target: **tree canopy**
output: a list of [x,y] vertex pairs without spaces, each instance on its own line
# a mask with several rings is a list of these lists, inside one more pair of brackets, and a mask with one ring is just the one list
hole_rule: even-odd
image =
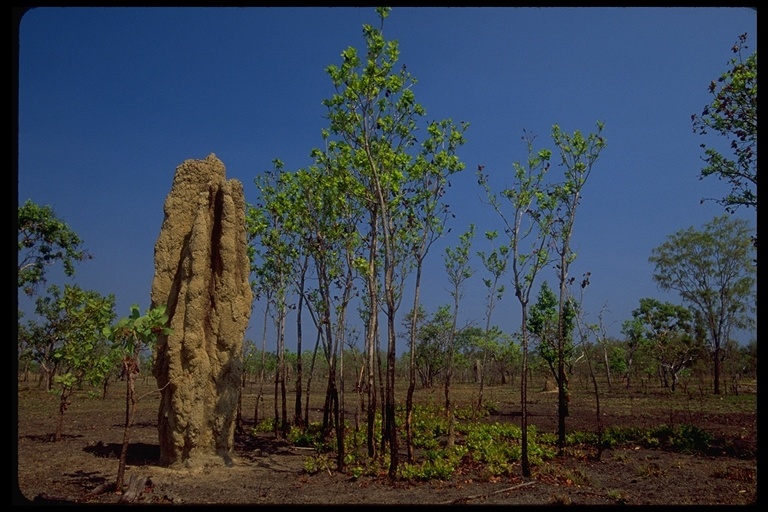
[[751,241],[751,230],[747,221],[725,214],[712,220],[700,230],[691,227],[670,235],[665,243],[653,249],[649,260],[655,267],[653,278],[661,290],[679,292],[681,299],[693,309],[700,312],[706,325],[715,365],[715,393],[719,393],[720,350],[729,339],[733,330],[750,328],[754,321],[755,301],[756,268],[753,257],[755,249]]
[[735,55],[729,62],[729,67],[717,80],[713,80],[709,86],[709,93],[713,95],[711,102],[704,107],[700,116],[692,115],[693,130],[703,136],[711,132],[727,139],[733,155],[727,156],[713,146],[702,143],[705,165],[701,170],[700,179],[714,175],[730,184],[731,192],[716,201],[731,213],[741,206],[757,209],[757,51],[744,58],[742,52],[748,48],[746,44],[747,34],[743,33],[731,49]]
[[57,217],[52,207],[48,205],[41,206],[29,199],[18,209],[18,287],[31,296],[39,285],[45,283],[46,267],[61,261],[67,276],[73,276],[75,272],[74,262],[92,258],[82,247],[83,242],[67,223]]

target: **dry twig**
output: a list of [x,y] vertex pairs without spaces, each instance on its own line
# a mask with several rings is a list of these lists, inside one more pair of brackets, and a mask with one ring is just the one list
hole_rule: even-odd
[[464,502],[480,498],[485,498],[497,494],[514,490],[533,484],[537,481],[535,480],[531,480],[514,486],[498,490],[487,494],[483,494],[463,497],[448,501],[443,504],[455,504]]

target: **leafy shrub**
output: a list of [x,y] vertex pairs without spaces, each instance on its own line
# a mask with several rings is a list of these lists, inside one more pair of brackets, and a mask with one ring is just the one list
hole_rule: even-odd
[[313,447],[317,448],[321,451],[326,451],[322,449],[325,444],[322,434],[322,425],[318,422],[314,422],[304,427],[291,426],[287,435],[287,440],[297,446],[309,447]]
[[412,441],[415,448],[432,449],[439,446],[439,437],[446,434],[448,430],[447,420],[442,412],[433,407],[427,408],[415,407],[413,412],[412,431]]
[[422,462],[413,464],[407,463],[400,465],[398,469],[398,474],[401,479],[410,480],[447,480],[452,476],[460,464],[467,451],[466,447],[459,445],[454,445],[453,449],[433,450],[427,451]]

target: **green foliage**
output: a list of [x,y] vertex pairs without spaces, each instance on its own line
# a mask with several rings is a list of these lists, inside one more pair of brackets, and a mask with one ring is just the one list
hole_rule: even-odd
[[331,475],[335,464],[334,460],[328,454],[322,453],[305,458],[304,467],[305,472],[311,475],[326,471]]
[[[515,474],[522,455],[522,431],[518,424],[464,420],[456,424],[456,434],[459,440],[450,450],[445,444],[449,426],[442,407],[420,405],[413,408],[414,445],[420,455],[411,463],[399,464],[397,479],[422,481],[450,479],[465,463],[474,466],[481,465],[484,473],[494,477]],[[601,443],[603,448],[619,449],[640,446],[649,449],[663,449],[695,454],[708,453],[713,439],[711,434],[693,425],[683,424],[676,426],[661,425],[654,427],[610,427],[604,430],[601,437],[594,431],[570,431],[566,438],[567,446],[595,448]],[[288,440],[298,446],[312,446],[316,452],[305,460],[305,471],[311,474],[335,471],[335,458],[332,453],[334,447],[321,441],[320,424],[312,424],[305,430],[292,427]],[[364,456],[365,441],[363,432],[354,432],[347,426],[345,462],[347,474],[355,479],[365,475],[375,477],[385,471],[389,461],[386,455],[373,461]],[[558,438],[555,433],[541,432],[534,426],[528,426],[528,450],[531,464],[545,468],[546,462],[556,457]],[[575,483],[588,482],[582,471],[570,471],[565,475],[556,475],[568,479]],[[263,422],[253,432],[272,433],[273,429],[271,422]],[[378,426],[376,430],[380,432],[381,416],[377,415]],[[397,426],[403,428],[402,411]]]
[[[558,379],[557,369],[558,353],[558,334],[559,300],[545,280],[541,285],[537,300],[530,308],[527,327],[529,331],[538,341],[537,347],[539,355],[547,362],[555,379]],[[563,356],[566,362],[570,361],[574,352],[574,348],[572,333],[575,325],[576,307],[574,300],[570,299],[565,302],[563,325],[564,344],[563,351]]]
[[135,395],[135,380],[139,372],[139,358],[142,351],[146,348],[154,346],[158,340],[172,333],[172,329],[168,325],[169,318],[167,314],[165,304],[150,307],[144,315],[140,314],[139,306],[135,304],[131,306],[129,316],[120,319],[115,325],[104,327],[103,334],[113,343],[113,347],[122,354],[123,371],[126,379],[126,405],[123,444],[119,462],[115,488],[119,490],[123,488],[128,446],[128,442],[138,399]]
[[[602,433],[603,448],[613,448],[637,445],[652,449],[665,449],[687,453],[707,453],[713,439],[712,435],[700,428],[692,425],[685,424],[675,427],[664,425],[650,428],[632,427],[609,427]],[[569,445],[585,445],[598,446],[598,435],[593,432],[574,432],[567,436]]]
[[412,441],[414,448],[431,449],[436,449],[439,445],[439,438],[448,433],[448,424],[442,409],[436,406],[414,406],[412,412],[413,416],[412,427]]
[[469,430],[466,439],[466,445],[474,460],[486,464],[489,472],[494,475],[513,473],[512,464],[521,458],[521,445],[513,441],[521,437],[521,429],[513,425],[490,424],[492,425],[477,425]]
[[167,325],[169,318],[166,312],[166,305],[161,305],[148,309],[144,315],[140,314],[139,306],[135,304],[130,307],[130,315],[120,319],[114,326],[108,326],[103,329],[103,334],[110,340],[127,356],[138,358],[140,351],[144,348],[153,346],[160,335],[167,336],[173,330]]
[[67,276],[73,276],[75,272],[75,262],[92,258],[82,247],[83,242],[75,232],[63,221],[57,217],[52,207],[48,205],[40,206],[29,199],[18,209],[18,287],[24,289],[25,294],[32,295],[39,284],[45,283],[45,277],[46,267],[60,261]]
[[[293,425],[290,428],[286,439],[297,446],[306,447],[314,447],[318,452],[325,453],[333,448],[328,444],[328,440],[323,436],[322,425],[320,422],[313,422],[305,427],[300,427]],[[271,432],[274,427],[270,424]]]
[[405,480],[415,480],[419,481],[436,480],[448,480],[455,472],[461,463],[462,459],[467,455],[467,448],[463,446],[455,445],[452,449],[434,450],[427,451],[423,461],[416,463],[408,463],[402,464],[398,470],[398,478]]
[[698,335],[697,326],[701,324],[699,317],[683,306],[661,301],[651,298],[644,298],[640,300],[640,306],[632,312],[633,319],[625,322],[622,328],[627,337],[630,350],[640,356],[647,355],[647,360],[657,365],[665,383],[670,373],[674,380],[671,387],[674,391],[677,377],[703,353],[704,335]]
[[731,188],[730,194],[715,201],[724,206],[727,212],[732,213],[741,206],[757,209],[757,80],[757,51],[744,58],[741,52],[749,47],[745,44],[748,36],[744,32],[731,49],[735,55],[728,63],[729,67],[716,81],[712,81],[709,86],[709,93],[713,95],[711,102],[703,108],[700,116],[691,115],[694,131],[703,136],[707,135],[711,132],[718,137],[725,137],[733,156],[726,156],[716,148],[703,143],[699,146],[704,150],[705,167],[701,169],[700,180],[713,175],[728,183]]
[[270,433],[274,432],[275,428],[275,418],[267,419],[262,420],[257,424],[252,427],[252,431],[256,434],[257,433]]
[[452,287],[451,294],[456,302],[463,294],[461,287],[463,283],[475,273],[469,264],[471,244],[475,233],[475,228],[474,224],[470,224],[467,231],[461,234],[459,238],[459,244],[455,247],[445,247],[444,264]]
[[677,290],[683,300],[702,312],[707,320],[713,324],[725,322],[736,327],[749,327],[754,320],[744,316],[754,310],[752,298],[754,291],[756,269],[754,263],[754,248],[750,241],[750,235],[752,231],[745,220],[722,215],[705,224],[701,231],[691,227],[677,232],[667,237],[667,241],[654,249],[649,260],[655,266],[653,278],[662,290]]
[[34,355],[46,370],[51,392],[55,391],[59,396],[59,412],[55,440],[60,440],[64,414],[70,403],[69,399],[76,388],[84,384],[101,384],[106,377],[114,360],[101,332],[114,318],[114,296],[103,297],[96,292],[82,290],[77,286],[65,285],[63,292],[56,285],[48,287],[49,297],[38,297],[35,309],[44,322],[29,321],[25,329],[21,330],[19,335],[30,338],[26,341],[32,349]]
[[670,235],[664,243],[653,249],[649,260],[654,266],[653,279],[662,291],[677,291],[682,299],[700,318],[701,324],[707,327],[706,336],[712,350],[715,367],[714,385],[716,395],[720,390],[720,349],[725,346],[733,329],[749,329],[754,325],[756,283],[755,249],[750,236],[752,231],[746,221],[724,214],[706,223],[701,231],[691,227]]
[[63,290],[54,284],[47,289],[48,296],[41,296],[36,299],[36,314],[42,321],[30,320],[19,329],[19,341],[29,353],[31,358],[41,364],[51,379],[58,370],[55,381],[67,390],[82,383],[93,384],[100,383],[109,371],[110,355],[101,330],[115,318],[114,307],[115,299],[113,295],[104,297],[96,292],[83,290],[78,285],[65,285]]

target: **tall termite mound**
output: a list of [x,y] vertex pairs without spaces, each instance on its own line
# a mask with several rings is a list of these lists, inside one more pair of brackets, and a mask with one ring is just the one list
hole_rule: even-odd
[[161,463],[170,466],[195,467],[220,463],[231,464],[239,388],[243,369],[242,356],[243,338],[249,321],[253,297],[249,282],[250,267],[247,252],[245,221],[246,208],[242,184],[237,180],[226,180],[224,164],[213,153],[203,160],[187,160],[177,167],[171,189],[165,200],[163,221],[154,252],[155,271],[151,292],[151,306],[166,304],[172,334],[158,338],[153,373],[161,390],[158,424]]

